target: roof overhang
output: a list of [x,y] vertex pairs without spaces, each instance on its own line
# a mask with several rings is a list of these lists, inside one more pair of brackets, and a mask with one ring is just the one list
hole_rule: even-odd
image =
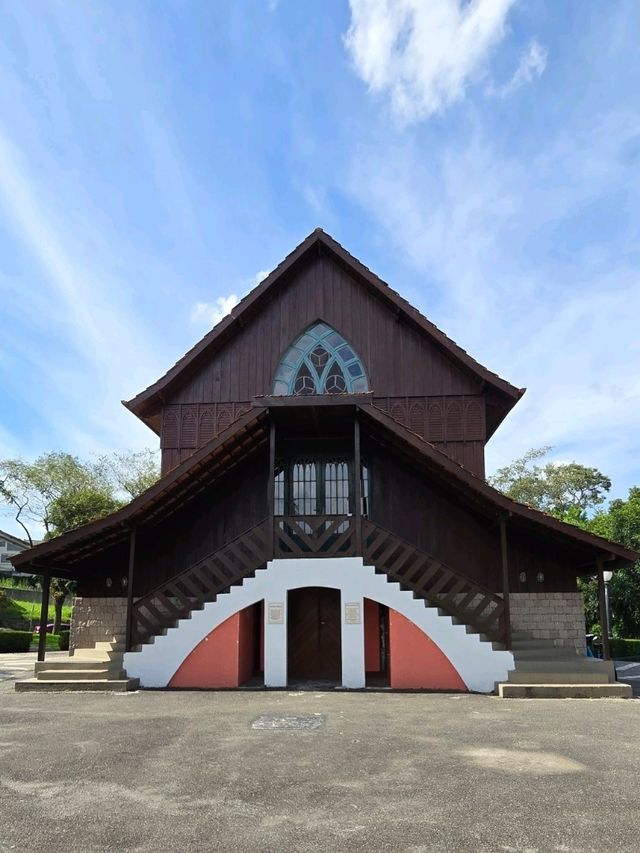
[[483,479],[457,463],[436,447],[410,431],[390,416],[374,406],[359,406],[366,422],[376,430],[391,450],[403,453],[412,459],[415,464],[420,464],[456,491],[462,494],[483,513],[497,520],[508,516],[510,523],[538,534],[542,533],[546,536],[583,551],[585,555],[584,574],[594,573],[596,559],[607,561],[607,568],[615,569],[627,567],[640,559],[639,553],[513,500],[509,498],[491,486]]
[[266,410],[253,410],[240,417],[223,432],[193,454],[185,461],[124,507],[116,512],[21,552],[12,557],[11,561],[15,568],[37,574],[47,571],[57,576],[73,576],[74,564],[127,538],[132,530],[140,525],[155,524],[176,511],[250,455],[257,449],[268,442],[268,419]]

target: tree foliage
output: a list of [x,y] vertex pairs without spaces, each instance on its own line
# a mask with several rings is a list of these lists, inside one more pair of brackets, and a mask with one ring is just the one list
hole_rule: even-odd
[[[489,482],[509,497],[635,550],[640,550],[640,487],[631,488],[627,500],[618,499],[611,501],[606,510],[601,507],[611,486],[610,479],[596,468],[586,467],[577,463],[539,463],[551,452],[551,447],[530,450],[522,457],[497,471]],[[614,636],[631,638],[640,636],[640,561],[628,569],[615,572],[609,585],[612,619],[611,631]],[[579,578],[579,586],[584,596],[586,622],[589,630],[598,633],[599,611],[596,578]]]
[[[10,513],[22,528],[29,543],[34,544],[34,537],[44,534],[46,540],[114,512],[154,483],[159,477],[157,454],[150,450],[116,453],[100,457],[95,461],[84,461],[68,453],[52,452],[42,455],[32,462],[16,459],[0,460],[0,503],[6,513]],[[55,608],[54,632],[59,628],[62,607],[66,598],[72,591],[72,582],[53,577],[50,590]]]
[[515,500],[569,522],[578,524],[586,522],[588,513],[603,503],[611,486],[611,480],[596,468],[588,467],[575,462],[557,463],[550,461],[539,464],[552,451],[551,446],[528,450],[526,454],[509,465],[499,469],[489,481],[494,487]]

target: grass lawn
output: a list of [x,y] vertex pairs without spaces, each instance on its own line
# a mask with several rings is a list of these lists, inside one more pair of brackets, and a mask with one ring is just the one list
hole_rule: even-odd
[[[3,619],[19,619],[32,620],[35,625],[40,621],[40,604],[36,602],[0,598],[0,621]],[[64,605],[62,611],[62,622],[70,623],[72,609],[70,605]],[[48,611],[48,622],[53,622],[55,613],[54,605],[50,605]]]
[[[59,651],[59,634],[46,634],[46,651]],[[37,651],[39,640],[39,634],[34,633],[30,651]]]

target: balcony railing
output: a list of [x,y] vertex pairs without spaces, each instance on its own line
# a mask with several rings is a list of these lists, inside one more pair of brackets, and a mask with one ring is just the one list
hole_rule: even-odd
[[356,520],[354,516],[344,515],[310,515],[308,516],[275,516],[274,521],[274,556],[278,558],[304,557],[312,554],[317,557],[350,556],[356,555]]

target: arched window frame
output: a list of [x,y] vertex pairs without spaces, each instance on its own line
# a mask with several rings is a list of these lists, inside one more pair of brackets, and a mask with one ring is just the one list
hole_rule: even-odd
[[[308,394],[351,393],[363,393],[369,390],[368,382],[364,365],[354,349],[339,332],[322,320],[318,320],[305,329],[289,347],[280,361],[274,377],[272,393],[278,396]],[[327,388],[327,380],[331,377],[335,364],[339,367],[345,383],[345,389],[332,390]],[[313,389],[309,388],[305,391],[294,390],[301,368],[305,371],[306,376],[313,384]],[[321,346],[329,356],[320,371],[312,359],[312,353]]]

